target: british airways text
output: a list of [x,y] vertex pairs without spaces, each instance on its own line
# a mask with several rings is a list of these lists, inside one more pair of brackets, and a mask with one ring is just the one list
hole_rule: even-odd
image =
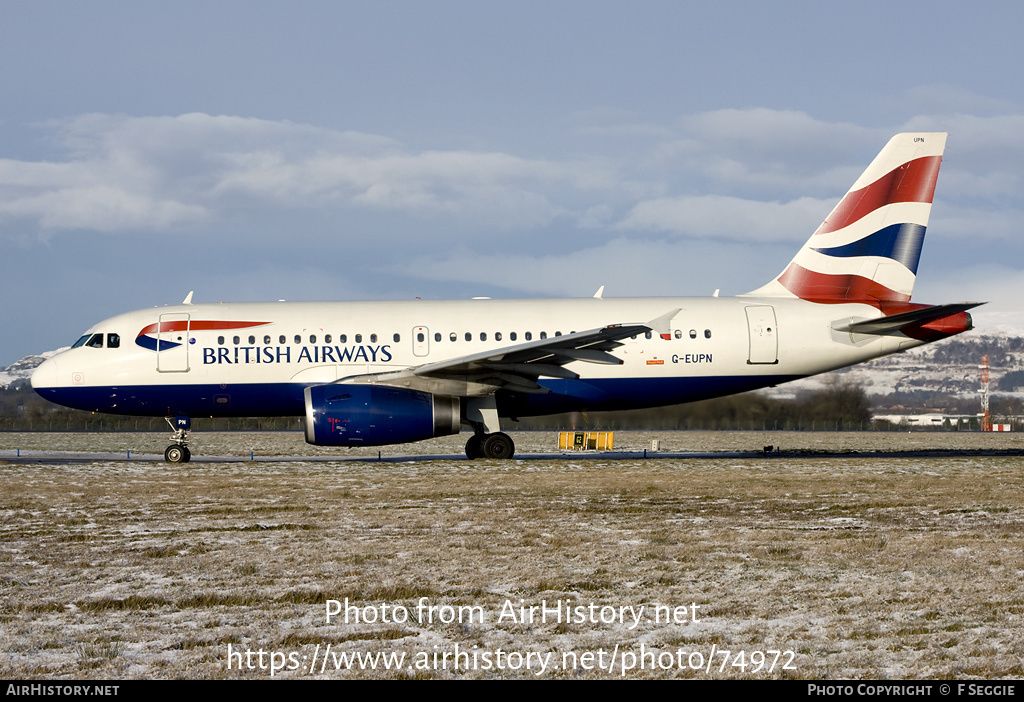
[[240,346],[227,348],[223,347],[213,348],[203,347],[203,364],[242,364],[339,363],[386,363],[392,361],[391,345],[374,346],[360,345],[357,346],[303,346],[298,349],[286,346]]

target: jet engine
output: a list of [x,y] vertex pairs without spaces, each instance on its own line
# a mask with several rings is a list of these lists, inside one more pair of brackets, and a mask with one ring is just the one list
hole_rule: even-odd
[[309,444],[331,446],[374,446],[410,442],[459,433],[461,425],[459,399],[420,391],[376,385],[326,384],[305,388],[305,437]]

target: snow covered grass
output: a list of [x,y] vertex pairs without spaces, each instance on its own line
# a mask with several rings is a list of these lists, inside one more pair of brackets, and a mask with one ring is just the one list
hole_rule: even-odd
[[[695,431],[661,432],[618,431],[614,433],[615,450],[640,451],[650,447],[652,438],[660,440],[662,452],[760,451],[766,445],[778,446],[785,451],[880,451],[940,449],[1024,449],[1024,433],[936,432],[806,432],[770,431]],[[411,444],[353,449],[313,446],[306,443],[302,432],[192,432],[190,446],[194,456],[275,457],[311,456],[318,457],[393,456],[438,455],[462,455],[468,434],[445,437]],[[170,430],[163,432],[64,433],[30,432],[0,432],[0,460],[20,451],[104,452],[135,456],[143,453],[161,457],[171,435]],[[557,453],[557,432],[515,432],[516,453]]]
[[[0,591],[3,595],[0,678],[249,678],[284,677],[734,677],[863,678],[1021,677],[1024,658],[1024,472],[1019,458],[883,459],[867,455],[804,459],[611,461],[562,459],[502,462],[441,460],[399,464],[286,462],[187,464],[100,462],[64,465],[0,464]],[[536,615],[532,622],[508,613],[544,602],[621,615],[606,621]],[[336,670],[340,653],[406,654],[400,670],[371,669],[367,660]],[[684,444],[757,444],[761,435],[675,435],[658,437]],[[872,442],[875,435],[793,435],[781,444]],[[793,651],[791,670],[775,666],[753,671],[756,652]],[[326,618],[329,602],[347,600],[370,622]],[[977,435],[882,435],[929,443],[990,441]],[[51,442],[80,449],[83,435],[51,435]],[[677,621],[654,621],[656,605],[671,607]],[[643,670],[625,654],[655,651]],[[478,657],[443,661],[438,654],[458,651]],[[693,667],[698,653],[714,665]],[[629,616],[645,606],[639,624]],[[622,437],[641,446],[647,437]]]

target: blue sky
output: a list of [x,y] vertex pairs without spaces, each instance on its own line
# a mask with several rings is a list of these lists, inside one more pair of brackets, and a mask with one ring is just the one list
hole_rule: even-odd
[[916,3],[456,2],[1,2],[0,36],[0,293],[4,298],[0,365],[70,343],[96,321],[132,309],[180,302],[191,289],[200,301],[588,296],[604,284],[607,296],[736,294],[758,287],[780,271],[892,134],[908,129],[950,132],[915,291],[916,302],[993,301],[974,315],[979,330],[1023,329],[1024,252],[1019,225],[1024,204],[1024,113],[1019,36],[1024,10],[1020,3]]

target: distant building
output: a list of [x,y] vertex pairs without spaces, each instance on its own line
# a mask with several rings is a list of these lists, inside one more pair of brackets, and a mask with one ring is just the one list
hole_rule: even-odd
[[[886,422],[894,427],[905,426],[909,428],[917,428],[978,429],[982,415],[959,415],[936,413],[924,413],[922,414],[895,414],[873,415],[872,420],[879,423]],[[992,431],[1000,431],[1007,432],[1013,430],[1011,424],[993,424]]]
[[896,414],[884,415],[873,415],[872,421],[885,421],[895,425],[903,425],[917,427],[942,427],[947,418],[952,419],[951,416],[938,413],[925,413],[927,414],[907,415]]

